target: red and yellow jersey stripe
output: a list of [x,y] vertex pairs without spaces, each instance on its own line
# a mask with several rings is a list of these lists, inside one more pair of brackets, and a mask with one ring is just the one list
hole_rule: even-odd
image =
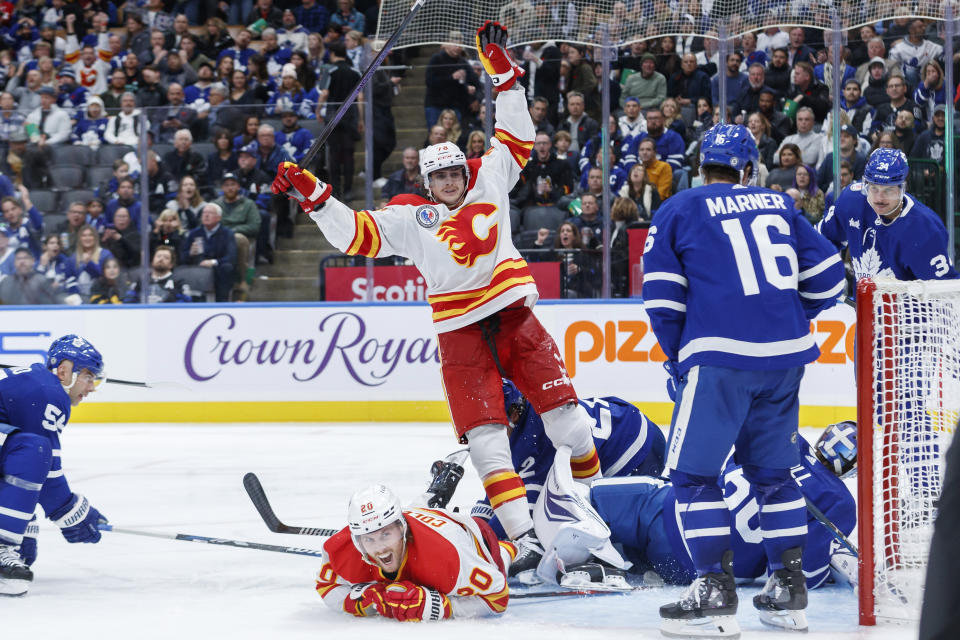
[[507,502],[519,499],[526,499],[526,493],[522,478],[513,470],[509,471],[496,472],[484,477],[482,481],[491,505],[494,509]]
[[461,316],[490,301],[507,291],[518,286],[535,283],[534,279],[525,260],[521,258],[512,258],[503,261],[496,266],[489,285],[472,290],[427,296],[433,311],[432,317],[434,322],[442,321]]
[[589,478],[600,473],[601,469],[598,454],[595,447],[591,447],[591,450],[585,455],[578,457],[572,457],[570,463],[572,475],[575,479],[584,479]]
[[376,257],[380,250],[381,244],[381,239],[380,232],[375,221],[368,211],[357,211],[355,214],[355,233],[352,241],[345,253],[351,255],[361,255],[367,257]]
[[479,594],[479,596],[490,608],[495,613],[503,613],[507,608],[509,600],[509,587],[505,584],[502,590],[494,594]]
[[533,147],[533,141],[521,140],[503,129],[497,128],[495,131],[495,138],[505,145],[521,169],[524,168],[530,158]]

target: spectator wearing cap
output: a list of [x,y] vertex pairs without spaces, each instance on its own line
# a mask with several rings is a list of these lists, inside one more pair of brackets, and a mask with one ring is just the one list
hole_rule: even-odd
[[119,144],[135,146],[139,143],[140,129],[140,111],[136,107],[136,96],[131,92],[125,92],[120,98],[120,112],[110,117],[104,135],[104,141],[109,144]]
[[625,142],[629,139],[634,138],[646,132],[646,119],[641,113],[640,104],[639,100],[634,96],[628,96],[624,101],[624,113],[618,119],[618,126],[621,139]]
[[300,126],[296,112],[289,106],[280,111],[282,129],[275,132],[276,144],[284,150],[298,164],[302,159],[311,145],[313,138],[309,131]]
[[255,247],[256,239],[261,227],[261,214],[254,201],[242,194],[239,179],[236,174],[230,173],[224,176],[221,184],[223,196],[213,202],[222,210],[222,224],[234,233],[234,238],[237,249],[236,269],[237,273],[237,281],[241,283],[240,289],[246,290],[245,274],[251,257],[251,247]]
[[98,41],[96,46],[88,45],[80,46],[75,29],[77,14],[67,14],[64,19],[66,24],[67,42],[66,52],[64,58],[65,63],[73,65],[76,75],[77,83],[90,91],[93,95],[98,95],[106,90],[111,68],[109,63],[113,54],[109,47],[109,34],[105,29],[98,34]]
[[[455,44],[446,44],[429,59],[425,73],[426,90],[424,98],[424,111],[427,130],[436,123],[440,114],[445,108],[450,108],[457,112],[458,118],[462,120],[470,111],[469,105],[479,97],[480,82],[472,67],[466,59],[462,46]],[[460,42],[463,38],[459,32],[451,32],[451,42]]]
[[162,161],[165,168],[178,183],[185,176],[192,176],[201,190],[206,186],[207,166],[205,158],[199,153],[192,149],[193,137],[189,129],[183,128],[176,131],[173,138],[174,148],[163,156]]
[[160,80],[162,84],[170,84],[175,83],[185,87],[195,83],[198,79],[198,73],[189,65],[184,63],[183,59],[175,52],[170,53],[158,65],[160,72]]
[[[855,181],[862,178],[866,162],[866,156],[857,150],[859,136],[858,131],[851,125],[842,125],[840,132],[840,162],[848,162],[852,169]],[[829,152],[825,156],[817,173],[817,183],[824,192],[833,187],[833,153]]]
[[886,46],[882,38],[875,36],[868,39],[866,43],[867,60],[858,66],[855,72],[855,78],[863,85],[866,81],[869,71],[869,67],[878,59],[883,65],[885,75],[903,75],[900,65],[897,61],[887,58],[886,50]]
[[17,111],[15,99],[12,93],[5,91],[0,94],[0,143],[8,143],[13,133],[18,132],[23,132],[23,128],[25,123],[26,115]]
[[197,118],[197,112],[184,103],[184,93],[181,85],[174,83],[167,88],[167,105],[161,108],[152,110],[149,114],[152,129],[156,143],[168,144],[174,142],[174,136],[180,129],[192,127]]
[[276,31],[278,42],[281,47],[294,51],[307,49],[308,36],[311,31],[302,24],[298,24],[298,20],[296,16],[295,9],[287,8],[283,10],[281,21],[281,26]]
[[63,296],[55,291],[51,282],[43,275],[34,270],[35,258],[28,249],[21,247],[14,251],[14,273],[0,280],[0,304],[9,305],[25,305],[60,304],[64,302]]
[[681,57],[681,68],[669,78],[667,91],[668,95],[677,99],[682,108],[689,105],[695,106],[699,98],[703,97],[710,98],[711,94],[710,85],[710,78],[698,66],[695,54],[688,52]]
[[917,136],[909,153],[910,157],[927,158],[934,160],[942,165],[946,158],[944,137],[946,128],[945,104],[938,104],[933,107],[932,121],[928,128]]
[[240,68],[245,69],[250,57],[258,52],[250,46],[252,38],[252,33],[249,29],[245,28],[237,32],[235,46],[224,49],[218,54],[217,62],[228,56],[233,59],[235,68]]
[[240,149],[237,155],[238,168],[235,173],[240,187],[240,193],[252,201],[257,207],[260,217],[260,227],[257,235],[256,256],[272,263],[273,250],[270,244],[271,224],[271,211],[274,199],[270,186],[273,176],[257,168],[258,152],[258,143],[254,141]]
[[40,98],[39,91],[43,87],[41,71],[35,69],[26,72],[23,86],[19,86],[15,77],[9,84],[9,87],[18,104],[17,110],[25,116],[29,115],[31,112],[40,106]]
[[316,108],[320,98],[316,88],[307,91],[298,81],[295,65],[288,63],[283,66],[281,74],[281,81],[276,91],[267,103],[266,111],[268,115],[277,116],[287,109],[292,110],[301,118],[316,119]]
[[[726,83],[727,97],[730,103],[736,104],[738,97],[750,87],[747,75],[739,71],[742,62],[742,58],[740,52],[733,52],[727,55],[723,75],[723,81]],[[711,79],[711,93],[714,104],[719,104],[719,97],[721,74],[718,74]]]
[[102,100],[95,96],[89,99],[84,113],[78,118],[71,137],[72,143],[90,147],[96,151],[104,142],[104,136],[110,121],[106,115]]
[[77,85],[75,72],[71,65],[63,65],[57,72],[57,104],[68,113],[72,120],[76,120],[82,116],[83,112],[82,108],[89,96],[95,95],[88,92],[88,88]]
[[663,75],[656,71],[656,57],[650,53],[644,53],[641,57],[640,73],[635,73],[628,77],[623,87],[621,102],[621,108],[626,96],[636,97],[639,101],[641,108],[644,109],[660,105],[667,95],[666,80]]
[[223,87],[223,85],[214,81],[214,71],[212,63],[204,63],[197,68],[196,81],[184,86],[184,103],[198,111],[198,113],[203,111],[209,107],[209,95],[210,91],[213,86],[219,86]]
[[365,16],[354,8],[354,0],[337,0],[337,11],[332,14],[330,18],[329,24],[338,28],[344,35],[349,31],[354,30],[365,33]]
[[880,58],[874,58],[867,64],[868,69],[867,75],[865,80],[862,84],[862,92],[865,99],[868,104],[876,109],[890,100],[886,88],[889,79],[895,77],[902,79],[902,75],[887,74],[884,59]]
[[39,90],[41,101],[41,105],[26,117],[26,125],[31,141],[41,147],[67,142],[70,137],[72,128],[69,114],[56,105],[56,91],[50,87],[44,87]]

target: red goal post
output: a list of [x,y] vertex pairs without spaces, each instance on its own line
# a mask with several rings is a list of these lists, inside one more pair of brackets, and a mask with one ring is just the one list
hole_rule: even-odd
[[857,319],[858,537],[860,557],[859,596],[860,624],[873,625],[878,619],[900,621],[919,620],[927,558],[943,476],[943,457],[955,430],[960,408],[960,281],[901,281],[861,279],[857,288]]

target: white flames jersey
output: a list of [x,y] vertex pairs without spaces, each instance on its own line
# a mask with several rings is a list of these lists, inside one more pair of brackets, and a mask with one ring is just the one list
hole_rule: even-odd
[[496,102],[496,132],[490,149],[479,159],[468,161],[469,183],[463,204],[455,210],[417,196],[397,196],[381,210],[355,211],[332,197],[325,206],[311,215],[328,240],[344,253],[369,257],[404,256],[415,264],[425,279],[436,331],[445,332],[467,326],[523,298],[527,306],[534,306],[538,296],[535,283],[526,263],[512,243],[508,196],[530,156],[535,130],[529,114],[523,92],[510,90],[500,93]]

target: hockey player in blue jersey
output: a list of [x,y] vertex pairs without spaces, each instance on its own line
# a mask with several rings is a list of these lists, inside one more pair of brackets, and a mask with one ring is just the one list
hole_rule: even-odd
[[845,189],[816,227],[839,250],[848,249],[856,279],[878,276],[907,280],[955,279],[959,276],[948,258],[948,241],[946,228],[937,214],[904,190],[909,169],[906,156],[900,150],[880,148],[872,153],[866,164],[862,182],[855,182]]
[[677,395],[665,459],[677,497],[676,511],[698,576],[682,600],[661,607],[662,632],[681,637],[710,634],[720,638],[739,635],[729,513],[718,482],[727,454],[736,445],[736,460],[758,495],[760,525],[771,577],[754,602],[763,622],[781,628],[806,629],[806,592],[801,560],[806,534],[806,512],[802,496],[789,470],[800,462],[796,443],[799,411],[798,392],[805,364],[818,358],[819,350],[809,328],[809,320],[835,303],[845,284],[842,264],[833,246],[814,230],[786,195],[747,184],[755,181],[759,154],[750,132],[741,125],[718,125],[707,132],[701,145],[700,163],[704,186],[683,191],[666,201],[654,216],[645,247],[643,299],[654,333],[668,359],[666,366]]
[[33,578],[30,567],[37,555],[36,527],[32,522],[37,504],[41,505],[47,517],[57,525],[68,542],[97,543],[101,536],[97,525],[107,521],[83,496],[72,492],[64,475],[61,463],[59,435],[70,419],[71,407],[78,405],[103,380],[103,362],[101,354],[86,339],[70,334],[55,340],[50,347],[44,363],[26,367],[0,370],[0,510],[0,595],[18,596],[26,593]]
[[[664,468],[665,440],[661,429],[631,404],[617,397],[579,399],[579,401],[593,421],[592,434],[604,475],[611,477],[635,475],[660,475]],[[531,507],[535,504],[547,475],[554,461],[556,450],[546,435],[542,419],[511,381],[504,379],[503,384],[504,400],[510,428],[509,442],[513,466],[525,483],[528,502]],[[509,539],[490,506],[487,498],[473,506],[471,515],[487,520],[500,539]]]
[[[676,492],[669,482],[661,478],[638,477],[613,481],[597,480],[591,486],[590,503],[611,529],[611,542],[621,546],[635,573],[655,572],[668,584],[690,584],[697,576],[675,514]],[[856,523],[856,502],[841,479],[854,472],[856,463],[856,426],[852,421],[829,425],[813,447],[802,437],[797,440],[801,463],[790,470],[804,498],[816,506],[847,536],[851,533]],[[741,467],[730,459],[721,478],[724,500],[731,513],[733,562],[733,573],[738,581],[754,580],[767,575],[767,564],[759,522],[758,493],[745,479]],[[807,517],[808,535],[802,558],[807,588],[817,588],[828,582],[836,544],[832,533],[809,513]]]

